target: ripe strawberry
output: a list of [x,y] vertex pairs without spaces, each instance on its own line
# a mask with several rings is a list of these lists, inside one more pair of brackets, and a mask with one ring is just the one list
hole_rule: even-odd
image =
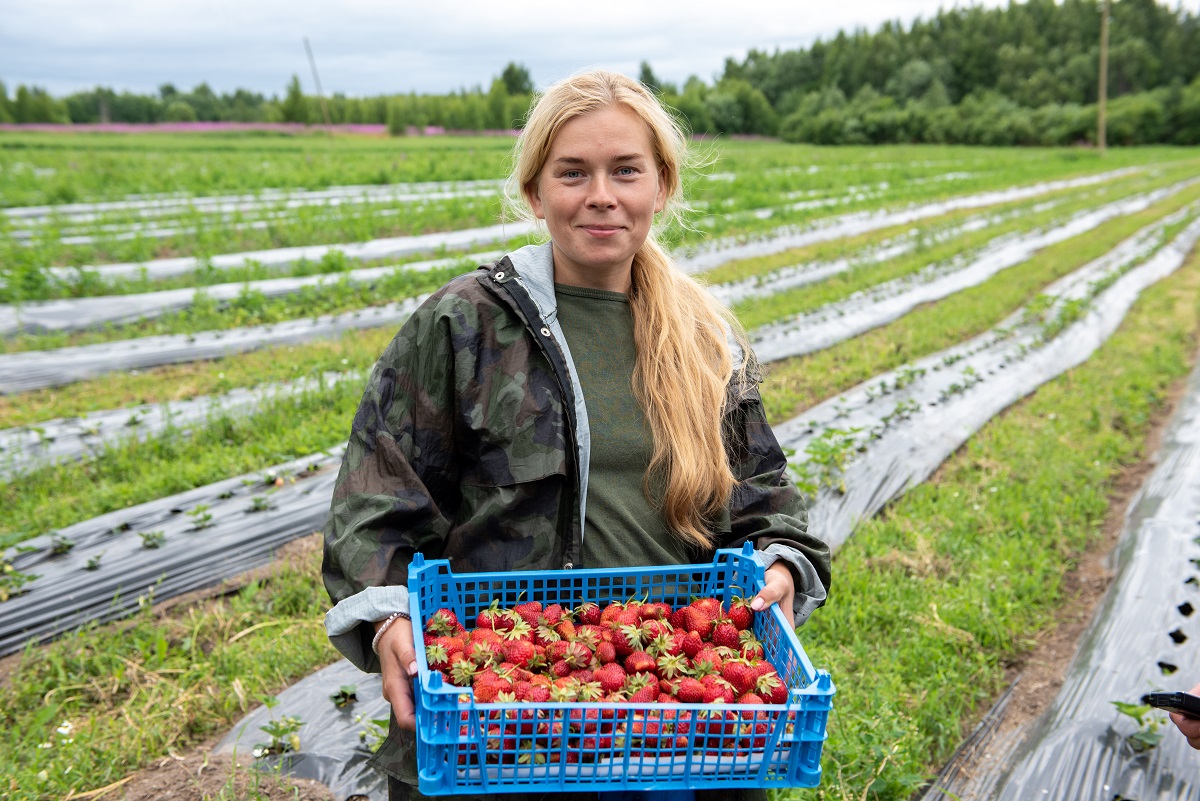
[[742,644],[739,653],[742,659],[754,662],[765,659],[765,652],[760,642],[746,642]]
[[582,625],[598,625],[601,621],[601,608],[593,602],[585,601],[575,608],[574,615],[577,624]]
[[775,671],[773,670],[769,673],[760,674],[755,683],[755,692],[761,696],[767,703],[776,704],[786,704],[789,697],[789,690]]
[[701,681],[690,677],[685,677],[680,679],[676,697],[682,703],[700,703],[704,701],[705,695],[705,686]]
[[425,646],[425,652],[428,665],[431,670],[443,670],[448,669],[450,662],[450,655],[448,654],[445,646],[436,642]]
[[658,620],[663,619],[663,611],[659,604],[655,603],[645,603],[639,605],[637,609],[639,616],[643,621]]
[[753,625],[755,613],[751,606],[751,601],[747,599],[739,597],[735,597],[732,601],[727,616],[730,621],[741,631],[749,630]]
[[713,645],[737,649],[741,645],[739,636],[740,632],[732,622],[727,620],[720,620],[714,627],[710,639]]
[[624,667],[628,673],[656,673],[657,669],[657,665],[656,660],[644,651],[634,651],[624,660]]
[[552,603],[545,606],[542,611],[542,621],[546,624],[553,627],[558,624],[565,614],[564,608],[559,603]]
[[619,656],[624,657],[634,652],[642,649],[646,641],[644,634],[639,626],[635,624],[623,624],[614,630],[613,643]]
[[756,682],[757,674],[749,662],[742,660],[730,660],[725,663],[721,674],[723,678],[731,684],[735,692],[739,696],[749,692]]
[[461,655],[457,655],[452,661],[448,671],[448,675],[451,683],[460,687],[467,687],[471,686],[475,675],[478,671],[477,664]]
[[710,674],[704,677],[702,681],[706,688],[704,700],[704,703],[711,703],[715,702],[728,703],[732,703],[735,697],[734,688],[725,680],[719,676]]
[[529,668],[534,662],[537,655],[534,645],[529,639],[518,639],[506,643],[504,654],[505,660],[523,668]]
[[542,605],[539,601],[530,601],[516,605],[512,611],[528,624],[531,628],[538,625],[539,619],[543,612]]
[[574,668],[564,660],[560,659],[552,663],[550,673],[557,678],[568,677]]
[[694,631],[704,640],[708,641],[715,625],[715,618],[703,609],[694,605],[683,608],[681,619],[681,627],[686,631]]
[[575,624],[569,619],[561,619],[554,627],[555,632],[564,640],[572,640],[576,638],[577,632]]
[[[683,652],[691,659],[695,659],[697,654],[704,648],[705,644],[698,632],[690,631],[685,633],[682,643]],[[683,629],[676,629],[676,631],[683,631]]]
[[433,613],[426,622],[425,631],[434,633],[439,636],[453,636],[456,632],[459,626],[459,621],[454,611],[448,608],[440,608]]
[[607,664],[617,661],[617,656],[616,649],[612,642],[601,642],[596,646],[595,655],[598,661],[602,664]]
[[642,622],[641,626],[644,636],[648,639],[654,639],[668,634],[673,630],[668,622],[660,619],[653,618]]
[[496,681],[490,682],[479,682],[473,687],[476,703],[491,703],[496,702],[497,698],[500,693],[508,688],[508,684]]
[[536,644],[545,645],[561,640],[562,638],[554,628],[544,623],[537,625],[533,632],[533,639]]
[[657,701],[658,690],[657,683],[653,682],[645,685],[629,694],[629,702],[636,704],[648,704]]
[[502,613],[502,611],[499,606],[499,599],[495,599],[490,606],[480,611],[476,618],[476,629],[496,629],[495,623]]
[[587,667],[591,662],[593,658],[593,652],[583,643],[577,641],[573,642],[568,642],[564,651],[562,658],[565,661],[573,668],[580,668]]
[[736,702],[740,704],[754,704],[761,705],[765,703],[763,699],[758,695],[752,691],[744,694],[739,697]]
[[722,609],[721,603],[718,599],[709,597],[698,598],[693,600],[690,606],[700,609],[714,619],[721,617]]
[[577,683],[575,679],[568,677],[564,677],[556,680],[550,689],[551,702],[562,703],[573,702],[577,700]]
[[600,683],[603,689],[606,693],[610,693],[618,691],[624,686],[627,676],[626,672],[620,664],[611,661],[602,665],[598,670],[594,671],[594,676]]
[[682,676],[688,668],[688,663],[686,657],[681,654],[672,654],[666,653],[659,656],[656,661],[656,671],[659,676],[668,679],[676,678]]

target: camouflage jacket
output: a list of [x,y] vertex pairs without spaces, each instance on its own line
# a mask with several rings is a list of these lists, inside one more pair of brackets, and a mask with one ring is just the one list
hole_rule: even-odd
[[[404,325],[374,367],[353,422],[326,529],[323,580],[335,606],[325,620],[333,642],[350,660],[366,671],[379,671],[378,659],[371,651],[372,621],[407,608],[407,568],[414,552],[449,560],[455,572],[593,568],[581,563],[589,445],[586,410],[556,315],[549,245],[526,247],[472,273],[455,278],[427,299]],[[730,463],[738,480],[726,513],[713,523],[718,547],[734,547],[751,539],[765,562],[785,558],[796,577],[798,621],[822,603],[829,584],[829,548],[807,532],[804,501],[785,474],[786,460],[765,418],[756,385],[731,387],[725,430]],[[412,735],[394,729],[375,760],[385,771],[413,781]],[[709,561],[711,554],[696,553],[696,561]]]

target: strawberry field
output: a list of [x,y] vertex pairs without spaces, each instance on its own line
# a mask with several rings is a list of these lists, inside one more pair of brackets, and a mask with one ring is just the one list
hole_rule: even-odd
[[[197,749],[306,753],[355,767],[339,780],[370,783],[360,765],[379,738],[379,679],[348,670],[324,637],[318,532],[365,373],[415,305],[450,277],[538,235],[523,224],[501,222],[499,201],[510,139],[438,137],[398,139],[191,135],[113,136],[5,134],[0,137],[0,541],[0,788],[12,798],[119,798],[137,770]],[[761,393],[796,480],[810,496],[810,526],[836,549],[830,599],[797,634],[807,656],[837,683],[818,788],[776,792],[800,799],[904,799],[922,791],[983,798],[1007,792],[997,777],[956,785],[945,772],[1054,626],[1073,593],[1072,573],[1122,520],[1116,489],[1137,481],[1172,408],[1191,409],[1196,383],[1187,384],[1200,340],[1200,153],[1193,149],[1029,150],[935,147],[815,148],[764,141],[697,142],[701,164],[689,175],[690,227],[666,232],[680,262],[737,312],[768,369]],[[1140,615],[1147,640],[1124,656],[1091,719],[1116,775],[1166,775],[1192,758],[1164,741],[1148,770],[1125,738],[1142,728],[1110,702],[1135,702],[1145,690],[1194,685],[1196,578],[1195,530],[1167,549],[1178,574]],[[1149,597],[1122,573],[1113,586],[1126,599]],[[1170,486],[1195,494],[1197,472],[1179,470]]]

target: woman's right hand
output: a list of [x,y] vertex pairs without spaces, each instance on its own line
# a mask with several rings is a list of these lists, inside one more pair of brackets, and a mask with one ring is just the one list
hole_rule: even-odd
[[[415,643],[411,622],[403,618],[396,618],[384,633],[377,645],[381,666],[383,697],[391,704],[399,728],[416,731],[415,707],[410,678],[416,675],[418,670],[415,658]],[[383,625],[383,620],[375,623],[376,630]]]

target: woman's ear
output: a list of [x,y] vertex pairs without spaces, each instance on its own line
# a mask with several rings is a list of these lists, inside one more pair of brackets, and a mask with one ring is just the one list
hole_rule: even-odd
[[668,191],[668,186],[666,176],[666,165],[661,165],[658,171],[658,187],[654,210],[656,214],[664,209]]
[[522,190],[529,205],[538,219],[545,219],[544,211],[539,192],[538,186],[536,181],[531,181],[524,186]]

